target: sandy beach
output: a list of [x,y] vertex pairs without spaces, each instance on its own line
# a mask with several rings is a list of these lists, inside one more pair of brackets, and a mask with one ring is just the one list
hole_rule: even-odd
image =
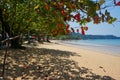
[[[61,43],[57,41],[52,41],[51,43],[37,44],[37,46],[31,46],[27,45],[25,50],[17,49],[9,49],[8,51],[5,70],[4,80],[120,80],[120,58],[119,56],[115,56],[98,51],[82,48],[82,46],[76,47],[77,46],[72,46],[67,44]],[[3,62],[4,50],[0,50],[0,79],[3,80],[2,77],[2,66]]]
[[80,56],[70,56],[70,59],[76,61],[79,67],[85,67],[89,69],[94,73],[98,74],[99,75],[106,76],[110,76],[115,79],[118,80],[120,79],[120,58],[119,56],[109,55],[111,54],[106,54],[103,52],[85,49],[86,48],[82,48],[82,46],[77,47],[68,45],[66,44],[61,43],[56,41],[52,41],[52,43],[47,43],[37,46],[40,48],[45,48],[59,50],[64,51],[68,51],[73,52],[78,54]]

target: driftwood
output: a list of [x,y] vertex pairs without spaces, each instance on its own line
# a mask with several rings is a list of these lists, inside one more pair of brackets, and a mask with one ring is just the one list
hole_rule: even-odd
[[1,41],[1,43],[4,43],[17,38],[21,36],[14,36],[16,37],[11,37]]

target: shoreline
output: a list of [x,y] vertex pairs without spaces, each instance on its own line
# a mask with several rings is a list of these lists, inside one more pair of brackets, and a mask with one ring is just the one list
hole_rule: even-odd
[[58,50],[65,51],[73,52],[78,54],[79,55],[81,56],[71,56],[70,59],[76,61],[80,67],[82,67],[80,66],[85,67],[90,69],[95,73],[103,76],[106,75],[110,76],[116,79],[117,80],[119,80],[120,78],[120,67],[119,69],[120,65],[120,58],[119,56],[115,56],[110,54],[106,54],[102,52],[90,49],[87,49],[81,46],[78,47],[77,45],[77,47],[68,45],[60,42],[58,41],[51,41],[51,43],[40,44],[40,45],[36,47],[38,48],[45,48]]
[[[55,40],[51,41],[54,43],[58,43],[63,45],[72,46],[78,48],[80,47],[84,49],[92,50],[103,53],[104,54],[106,54],[120,57],[120,52],[119,48],[120,46],[104,45],[94,44],[83,44],[85,43],[81,44],[76,44],[67,42],[60,40]],[[113,51],[113,49],[114,49],[114,50]]]

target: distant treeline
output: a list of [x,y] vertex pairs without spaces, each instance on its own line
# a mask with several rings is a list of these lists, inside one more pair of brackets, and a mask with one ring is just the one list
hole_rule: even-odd
[[117,37],[113,35],[82,35],[79,33],[72,33],[70,34],[66,36],[67,35],[63,36],[60,36],[59,39],[78,39],[76,40],[81,39],[120,39],[120,37]]

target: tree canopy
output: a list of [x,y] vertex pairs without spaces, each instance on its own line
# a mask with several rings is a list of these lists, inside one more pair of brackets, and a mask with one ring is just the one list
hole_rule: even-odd
[[[31,30],[34,30],[39,33],[43,33],[55,36],[59,34],[68,34],[71,32],[75,32],[74,28],[70,27],[71,26],[67,23],[70,21],[76,22],[80,24],[81,26],[81,33],[83,36],[88,29],[88,27],[87,26],[83,26],[81,25],[85,25],[87,23],[92,22],[95,24],[99,24],[103,22],[105,22],[111,24],[118,19],[113,17],[112,17],[110,12],[106,8],[110,6],[104,5],[106,1],[104,0],[0,0],[0,24],[2,28],[2,34],[8,33],[10,37],[11,36],[20,35],[21,33],[25,33]],[[115,0],[112,1],[112,6],[120,6],[120,1],[118,2]],[[104,10],[104,11],[101,10],[105,9]],[[79,32],[79,30],[76,31]]]

